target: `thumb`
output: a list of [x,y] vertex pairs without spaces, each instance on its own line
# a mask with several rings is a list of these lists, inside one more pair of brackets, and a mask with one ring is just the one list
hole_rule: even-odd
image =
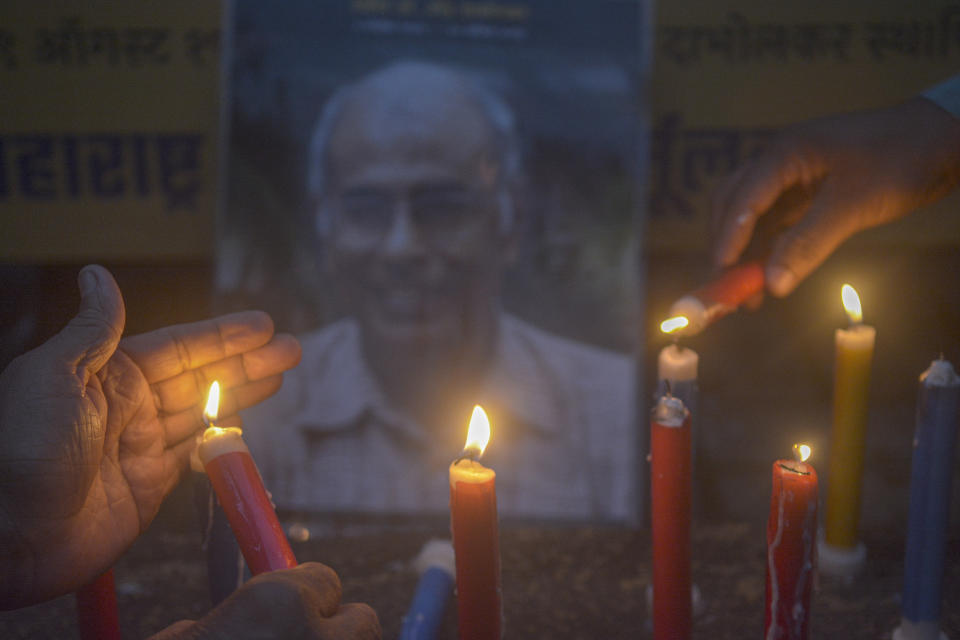
[[120,290],[112,276],[106,269],[98,265],[88,265],[81,270],[78,276],[81,300],[78,312],[62,330],[50,340],[49,346],[60,360],[74,368],[85,385],[91,374],[98,372],[114,353],[121,337],[125,321],[125,308]]
[[856,218],[852,211],[858,206],[857,201],[835,196],[825,189],[812,203],[806,216],[781,236],[767,264],[766,277],[768,288],[775,296],[782,297],[792,292],[800,282],[825,261],[839,245],[852,235],[856,230],[850,222]]

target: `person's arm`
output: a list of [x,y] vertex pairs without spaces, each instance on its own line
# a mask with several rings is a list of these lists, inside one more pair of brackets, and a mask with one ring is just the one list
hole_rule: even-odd
[[330,640],[376,640],[382,636],[376,613],[368,605],[356,603],[340,605],[341,585],[335,572],[323,565],[316,563],[305,563],[295,568],[262,574],[250,580],[200,620],[178,622],[150,638],[150,640],[242,640],[246,638],[322,638]]
[[110,273],[101,267],[84,267],[79,276],[82,299],[79,312],[61,332],[37,348],[15,359],[0,376],[0,567],[0,610],[20,607],[73,591],[107,569],[151,522],[163,500],[185,471],[201,422],[203,396],[210,381],[218,378],[225,389],[222,413],[226,417],[271,395],[281,384],[282,372],[298,364],[301,351],[293,337],[273,334],[272,320],[262,312],[244,312],[196,323],[180,325],[121,340],[125,317],[122,296]]
[[786,229],[778,234],[770,248],[766,264],[767,289],[776,296],[787,295],[849,237],[862,230],[887,223],[946,195],[960,183],[960,119],[923,96],[892,108],[822,118],[791,127],[776,136],[767,150],[743,165],[717,187],[712,204],[712,225],[714,233],[714,259],[718,266],[732,265],[739,259],[750,242],[759,219],[775,207]]

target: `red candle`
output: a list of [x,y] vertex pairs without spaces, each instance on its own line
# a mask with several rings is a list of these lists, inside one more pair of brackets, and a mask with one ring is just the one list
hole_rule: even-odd
[[[269,571],[294,567],[297,563],[251,455],[243,439],[241,429],[234,427],[223,428],[212,426],[203,433],[198,453],[244,557],[253,575]],[[206,414],[211,421],[216,417],[216,402],[212,399],[219,394],[219,386],[215,381],[211,387]]]
[[813,466],[803,461],[809,456],[810,448],[803,444],[798,447],[800,461],[778,459],[772,466],[773,487],[767,531],[767,568],[764,640],[807,640],[810,636],[810,596],[816,565],[815,546],[817,530],[818,500],[818,478]]
[[464,451],[460,458],[452,463],[449,467],[451,526],[455,557],[459,639],[464,640],[499,640],[501,636],[501,598],[499,542],[494,471],[481,465],[478,461],[489,439],[490,427],[485,413],[478,405],[474,410]]
[[735,310],[753,296],[762,292],[765,285],[763,265],[757,261],[739,264],[726,270],[716,279],[693,292],[682,297],[673,304],[669,314],[675,318],[686,318],[686,323],[680,329],[679,333],[690,335],[698,333],[711,323]]
[[113,569],[111,568],[99,576],[92,582],[78,589],[76,593],[77,615],[80,636],[82,640],[120,640],[121,636],[119,628],[118,612]]
[[690,538],[691,504],[691,430],[690,413],[679,399],[669,395],[662,396],[653,411],[651,422],[651,466],[653,581],[653,630],[655,640],[682,640],[690,638],[692,625]]

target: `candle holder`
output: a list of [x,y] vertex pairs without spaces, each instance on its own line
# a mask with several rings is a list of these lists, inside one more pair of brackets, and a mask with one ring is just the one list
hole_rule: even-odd
[[818,533],[818,560],[820,573],[832,577],[839,578],[848,583],[852,582],[854,578],[858,575],[865,565],[867,556],[866,546],[859,540],[853,548],[840,547],[827,543],[824,538],[824,533],[822,529]]
[[914,623],[902,618],[901,625],[894,630],[892,636],[892,640],[949,640],[948,636],[940,629],[938,624],[929,622]]

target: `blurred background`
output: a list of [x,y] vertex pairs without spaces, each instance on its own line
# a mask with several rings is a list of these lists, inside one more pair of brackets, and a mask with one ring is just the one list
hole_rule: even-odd
[[[632,328],[619,322],[591,327],[586,338],[599,345],[635,345],[644,376],[639,405],[651,397],[656,353],[665,343],[655,328],[673,300],[711,276],[707,234],[708,196],[715,181],[764,145],[770,133],[785,124],[828,114],[897,104],[960,70],[960,4],[941,0],[782,3],[736,0],[723,3],[688,0],[649,5],[621,0],[587,3],[575,11],[543,1],[468,2],[415,0],[346,0],[328,3],[311,24],[293,23],[304,6],[254,7],[252,3],[168,3],[148,10],[119,3],[56,4],[6,3],[0,10],[0,364],[51,336],[77,308],[76,273],[83,264],[96,261],[113,270],[126,297],[128,334],[206,317],[232,303],[216,296],[218,222],[226,212],[225,172],[244,172],[244,162],[278,146],[301,143],[264,128],[262,148],[227,148],[230,126],[258,127],[257,113],[285,109],[292,126],[307,115],[289,97],[295,73],[271,77],[273,43],[248,41],[262,12],[331,42],[348,32],[365,43],[347,60],[330,60],[337,77],[376,52],[377,42],[402,40],[411,50],[446,25],[461,29],[432,47],[453,47],[457,37],[508,39],[533,58],[544,41],[570,42],[569,63],[578,63],[578,47],[605,40],[637,45],[626,90],[648,103],[634,114],[645,135],[621,142],[635,153],[634,162],[609,168],[621,176],[637,167],[635,187],[643,195],[638,218],[614,179],[576,186],[607,204],[603,234],[582,234],[563,220],[541,218],[533,229],[532,278],[584,284],[584,291],[603,291],[593,305],[610,299],[612,289],[595,279],[610,271],[608,242],[641,257],[630,281],[642,321]],[[698,473],[698,518],[762,521],[767,510],[769,463],[800,439],[815,443],[814,463],[826,467],[835,329],[846,324],[839,298],[840,284],[850,282],[860,291],[866,321],[877,327],[863,511],[864,527],[904,527],[917,377],[938,354],[960,360],[960,195],[956,194],[926,211],[848,242],[787,300],[767,300],[759,311],[732,315],[689,342],[701,355]],[[193,527],[188,495],[176,495],[160,519],[161,527]],[[585,144],[616,141],[615,117],[570,132]],[[255,190],[264,200],[252,206],[281,211],[298,206],[284,189]],[[605,166],[587,153],[557,160],[601,174]],[[569,118],[546,112],[523,114],[545,131]],[[611,15],[634,15],[637,23],[619,31],[608,21]],[[307,320],[278,316],[280,330],[299,330]],[[531,305],[535,314],[563,305],[562,296]],[[575,209],[579,206],[559,185],[551,196]],[[327,86],[327,79],[311,76],[301,82]],[[291,181],[300,180],[296,165],[287,167]],[[231,44],[246,39],[242,57]]]

